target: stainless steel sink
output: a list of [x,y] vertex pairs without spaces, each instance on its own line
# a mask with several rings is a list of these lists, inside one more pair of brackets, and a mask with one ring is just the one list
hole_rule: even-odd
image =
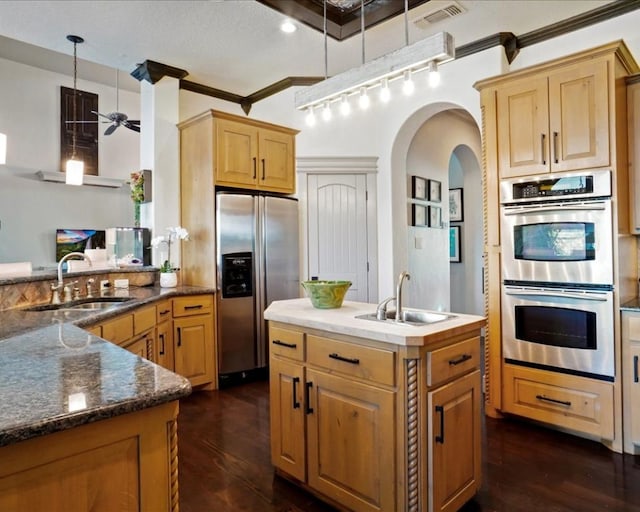
[[63,310],[83,310],[88,311],[92,310],[97,311],[116,307],[132,299],[131,297],[100,297],[98,298],[87,298],[65,303],[55,304],[46,304],[34,306],[25,309],[28,311],[40,311]]
[[[404,309],[402,312],[402,322],[397,322],[400,324],[405,324],[415,326],[422,326],[444,321],[456,317],[456,315],[445,313],[439,313],[420,310],[414,310]],[[355,318],[371,320],[378,322],[395,323],[396,311],[392,310],[386,313],[386,318],[381,320],[377,318],[375,313],[359,315]]]

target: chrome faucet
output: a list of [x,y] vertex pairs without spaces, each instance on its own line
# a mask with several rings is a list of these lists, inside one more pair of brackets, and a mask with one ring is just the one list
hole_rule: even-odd
[[[58,281],[57,288],[66,291],[64,286],[62,274],[62,265],[65,261],[69,259],[76,258],[85,259],[89,264],[89,266],[92,266],[92,262],[90,258],[86,254],[78,252],[72,252],[67,254],[61,258],[58,264],[57,273]],[[69,292],[69,298],[67,298],[67,294],[65,292],[65,301],[71,300],[71,295]]]
[[408,272],[402,271],[398,277],[396,292],[396,313],[395,322],[404,322],[403,316],[402,297],[402,289],[405,278],[410,281],[410,276]]

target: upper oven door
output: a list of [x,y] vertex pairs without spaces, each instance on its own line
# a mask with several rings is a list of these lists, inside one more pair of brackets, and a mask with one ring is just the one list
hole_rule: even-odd
[[612,229],[611,202],[608,198],[599,200],[553,202],[517,205],[505,205],[501,206],[502,228],[503,280],[563,283],[587,285],[613,285]]

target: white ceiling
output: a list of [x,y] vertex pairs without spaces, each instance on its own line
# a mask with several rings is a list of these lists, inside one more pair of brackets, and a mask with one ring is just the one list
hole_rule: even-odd
[[[159,1],[92,1],[88,0],[56,1],[4,1],[0,2],[0,57],[71,75],[73,46],[65,37],[70,33],[85,38],[85,43],[78,45],[78,77],[115,85],[115,67],[127,73],[120,73],[120,87],[138,91],[137,81],[127,76],[140,62],[152,60],[189,71],[188,80],[241,95],[248,95],[288,76],[325,76],[324,36],[321,32],[300,24],[294,34],[284,34],[278,29],[285,16],[253,0]],[[551,0],[457,0],[466,12],[423,30],[412,22],[436,7],[449,5],[452,1],[432,0],[408,12],[410,44],[442,30],[452,33],[457,47],[498,32],[512,32],[519,35],[604,5],[614,0],[569,1]],[[365,60],[369,60],[405,45],[405,16],[401,15],[366,31],[364,36]],[[341,42],[328,38],[328,75],[362,64],[362,35],[357,35]]]

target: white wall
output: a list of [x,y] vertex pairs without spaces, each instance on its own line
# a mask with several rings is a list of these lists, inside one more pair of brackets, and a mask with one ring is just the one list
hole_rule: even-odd
[[[133,224],[133,207],[127,186],[117,189],[94,187],[74,187],[58,183],[42,182],[35,175],[36,171],[58,171],[60,154],[60,86],[73,87],[73,77],[59,74],[0,58],[0,132],[8,134],[7,164],[0,167],[0,262],[31,261],[34,266],[51,266],[55,264],[55,228],[102,229],[112,226],[126,226]],[[122,127],[108,137],[102,135],[107,124],[99,132],[99,171],[101,176],[126,179],[132,171],[139,169],[139,134]],[[116,110],[116,89],[100,84],[79,80],[77,85],[79,89],[99,94],[99,111],[106,113]],[[134,119],[139,118],[139,95],[121,90],[119,96],[119,110]]]

